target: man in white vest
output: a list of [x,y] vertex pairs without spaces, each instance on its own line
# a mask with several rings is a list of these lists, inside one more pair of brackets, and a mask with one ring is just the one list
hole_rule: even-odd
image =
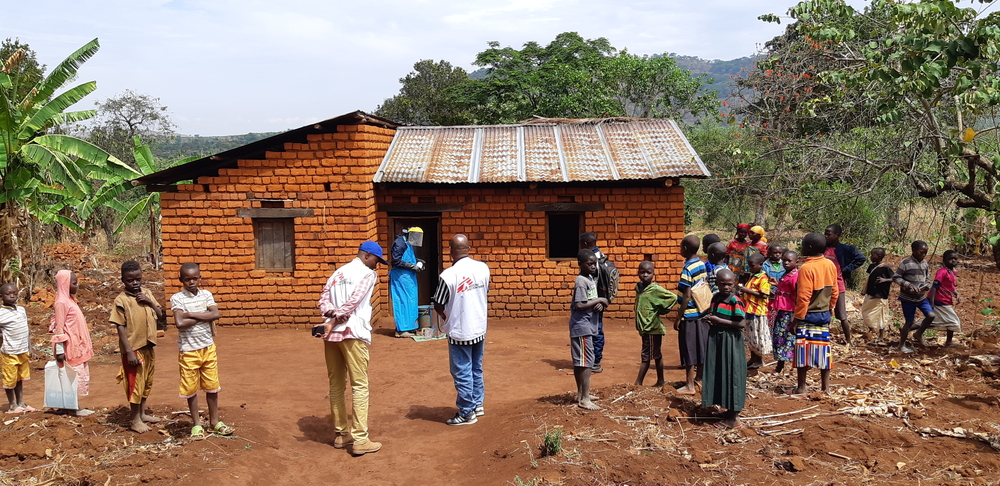
[[[371,321],[372,311],[370,300],[378,278],[375,269],[379,263],[386,264],[381,247],[375,241],[367,241],[361,244],[356,258],[336,270],[325,285],[318,303],[321,312],[327,319],[323,326],[321,334],[314,334],[323,339],[330,387],[329,396],[332,415],[337,436],[333,446],[338,449],[347,447],[352,455],[362,455],[379,451],[383,444],[369,440],[367,423],[369,398],[368,365],[372,331]],[[345,395],[345,382],[349,377],[352,389],[352,404],[353,414],[349,423]]]
[[487,265],[468,256],[470,249],[469,239],[464,235],[458,233],[450,240],[450,254],[453,264],[441,273],[437,289],[433,298],[435,309],[444,321],[443,328],[448,335],[449,347],[450,369],[457,392],[458,413],[445,422],[449,425],[464,425],[476,423],[478,416],[484,415],[484,404],[483,360],[488,310],[487,297],[489,286],[490,272]]

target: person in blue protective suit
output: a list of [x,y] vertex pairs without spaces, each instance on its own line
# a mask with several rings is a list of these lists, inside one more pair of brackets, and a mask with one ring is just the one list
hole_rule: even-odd
[[391,247],[390,290],[396,331],[395,336],[399,338],[413,337],[418,325],[418,288],[416,274],[424,270],[425,262],[416,258],[413,247],[422,246],[423,230],[417,226],[403,230],[403,234],[396,237]]

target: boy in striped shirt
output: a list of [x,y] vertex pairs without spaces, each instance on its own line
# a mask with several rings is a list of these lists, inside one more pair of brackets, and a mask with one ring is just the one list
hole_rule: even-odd
[[903,259],[891,279],[901,287],[899,297],[904,317],[904,324],[900,331],[899,351],[905,353],[914,352],[907,344],[910,331],[914,324],[917,309],[923,313],[924,318],[915,336],[921,347],[926,345],[923,336],[924,331],[932,324],[936,316],[930,303],[927,298],[928,293],[932,287],[929,272],[929,265],[925,258],[928,251],[928,246],[926,242],[918,240],[911,243],[911,256]]

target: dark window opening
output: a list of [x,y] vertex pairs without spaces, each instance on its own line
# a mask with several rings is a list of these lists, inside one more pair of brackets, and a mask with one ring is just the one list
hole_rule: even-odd
[[583,213],[547,213],[547,229],[548,257],[555,259],[575,258],[579,250],[579,236],[584,230],[584,218]]
[[436,203],[436,197],[432,196],[422,196],[418,197],[418,203],[423,204],[432,204]]
[[256,260],[256,268],[271,271],[280,271],[289,272],[294,270],[294,256],[295,244],[294,219],[290,218],[253,219],[255,240]]
[[277,200],[260,200],[261,208],[285,208],[285,201]]

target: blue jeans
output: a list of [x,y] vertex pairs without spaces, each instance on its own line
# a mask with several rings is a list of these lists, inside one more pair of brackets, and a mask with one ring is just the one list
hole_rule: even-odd
[[603,351],[605,344],[605,338],[603,324],[603,312],[597,312],[598,326],[598,330],[597,334],[593,336],[594,354],[594,362],[595,366],[601,364],[603,356]]
[[450,369],[457,392],[456,404],[463,416],[473,412],[475,408],[483,404],[484,400],[483,361],[485,340],[472,345],[461,345],[449,344]]

